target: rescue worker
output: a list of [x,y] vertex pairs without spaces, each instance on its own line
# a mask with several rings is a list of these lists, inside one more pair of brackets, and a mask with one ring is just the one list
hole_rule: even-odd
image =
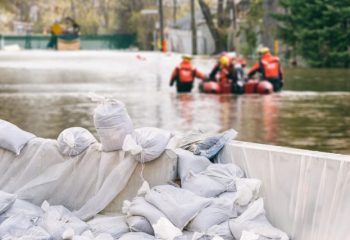
[[279,91],[282,89],[283,85],[283,75],[279,58],[271,55],[269,48],[265,47],[263,47],[258,50],[258,52],[260,56],[259,62],[255,63],[248,73],[248,78],[252,78],[257,71],[261,74],[261,80],[267,80],[273,85],[274,91]]
[[[232,59],[228,56],[228,55],[225,54],[221,55],[218,62],[214,67],[210,74],[209,73],[209,77],[211,81],[216,81],[219,83],[220,87],[222,93],[241,93],[241,89],[237,83],[237,75],[234,68]],[[230,85],[230,89],[226,89],[229,87]]]
[[[216,81],[216,78],[217,74],[220,70],[220,66],[224,65],[228,65],[227,68],[233,68],[233,57],[229,56],[226,52],[222,52],[219,57],[219,59],[217,63],[214,67],[209,75],[209,79],[212,81]],[[228,59],[228,64],[226,64],[226,63]]]
[[50,29],[51,35],[48,45],[47,46],[47,47],[53,49],[57,49],[57,38],[62,34],[63,30],[61,25],[58,21],[54,21],[56,22],[51,26],[51,31]]
[[183,55],[182,57],[182,61],[179,66],[178,66],[173,70],[170,81],[170,86],[172,86],[176,81],[177,92],[182,93],[187,92],[191,92],[195,78],[199,78],[203,80],[206,78],[204,74],[193,67],[191,60],[192,60],[192,56],[188,55]]

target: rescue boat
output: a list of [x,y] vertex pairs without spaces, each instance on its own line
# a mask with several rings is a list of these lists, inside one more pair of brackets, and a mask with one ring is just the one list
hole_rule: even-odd
[[232,89],[232,85],[230,84],[221,85],[217,82],[211,81],[206,82],[202,82],[199,86],[199,88],[200,92],[204,93],[213,94],[232,94],[230,93],[237,94],[269,94],[273,93],[273,86],[270,82],[266,81],[260,81],[253,79],[251,79],[246,82],[245,83],[241,82],[238,87],[240,89]]

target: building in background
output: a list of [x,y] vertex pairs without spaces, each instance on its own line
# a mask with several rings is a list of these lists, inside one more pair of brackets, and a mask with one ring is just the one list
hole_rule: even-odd
[[[191,22],[191,18],[190,14],[182,18],[177,20],[175,24],[170,24],[167,30],[168,42],[168,47],[169,51],[192,54],[192,41]],[[215,47],[214,40],[210,32],[203,15],[199,9],[195,14],[197,33],[197,54],[213,54],[215,51]]]

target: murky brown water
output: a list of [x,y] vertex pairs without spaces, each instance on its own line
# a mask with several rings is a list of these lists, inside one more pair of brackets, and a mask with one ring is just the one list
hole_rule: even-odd
[[[44,52],[6,53],[0,51],[0,118],[10,121],[25,129],[43,137],[55,138],[63,129],[74,126],[84,127],[95,133],[92,118],[92,113],[96,103],[91,102],[88,96],[89,91],[114,97],[125,103],[136,127],[153,126],[181,132],[185,132],[198,128],[206,131],[217,132],[231,128],[238,130],[240,140],[331,152],[350,154],[350,70],[291,69],[286,71],[287,79],[285,89],[282,93],[265,96],[246,95],[242,96],[221,96],[200,94],[196,89],[193,94],[176,94],[174,89],[168,87],[170,71],[180,59],[177,55],[163,56],[152,53],[96,52],[82,52],[66,53]],[[204,71],[208,72],[213,64],[212,60],[203,59],[195,61],[197,66]],[[142,59],[136,56],[142,54]]]

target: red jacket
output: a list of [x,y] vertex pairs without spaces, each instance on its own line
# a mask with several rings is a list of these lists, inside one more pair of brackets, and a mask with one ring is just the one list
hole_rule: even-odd
[[189,61],[182,61],[179,66],[174,69],[171,76],[170,82],[170,86],[172,86],[173,85],[175,81],[179,81],[181,83],[193,83],[195,77],[205,80],[205,75],[192,66],[192,63]]
[[269,53],[265,53],[261,58],[259,62],[255,63],[248,73],[248,77],[252,77],[256,72],[260,72],[261,73],[264,80],[273,79],[278,79],[282,80],[283,78],[283,74],[281,68],[280,61],[278,57],[273,56]]

